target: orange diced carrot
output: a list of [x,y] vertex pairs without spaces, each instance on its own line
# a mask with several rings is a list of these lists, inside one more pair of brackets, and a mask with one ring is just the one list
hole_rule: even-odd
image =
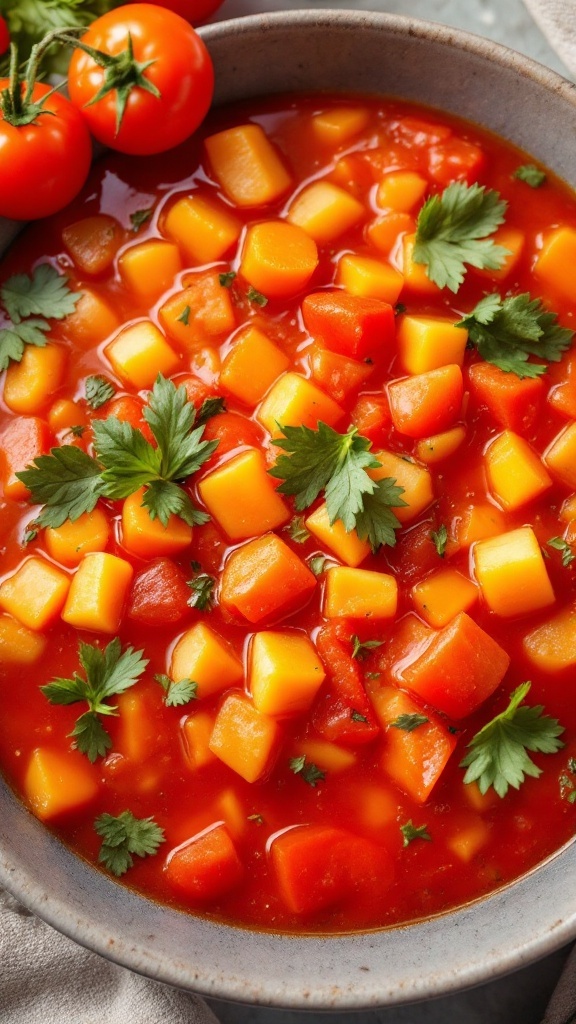
[[49,430],[45,421],[36,417],[26,417],[22,416],[10,421],[0,440],[1,476],[6,497],[16,501],[25,501],[30,492],[18,478],[16,474],[23,471],[40,455],[47,453],[49,446]]
[[218,898],[238,884],[245,871],[225,824],[216,824],[175,849],[169,855],[166,863],[165,874],[170,883],[187,896],[195,900],[206,901]]
[[460,415],[463,395],[463,383],[461,368],[454,363],[433,370],[392,382],[388,386],[388,393],[391,415],[394,426],[399,432],[415,439],[438,433],[451,427]]
[[290,548],[274,534],[270,533],[235,549],[229,557],[222,575],[221,590],[221,602],[224,607],[253,623],[279,618],[306,604],[317,583],[316,577]]

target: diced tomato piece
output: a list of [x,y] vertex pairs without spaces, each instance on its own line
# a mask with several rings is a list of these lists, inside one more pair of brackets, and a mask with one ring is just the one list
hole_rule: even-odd
[[368,379],[372,371],[372,366],[363,362],[359,362],[314,345],[310,358],[313,378],[327,394],[339,403],[343,402],[348,396],[352,392]]
[[169,881],[182,892],[194,900],[205,901],[216,899],[232,889],[242,880],[244,868],[226,826],[222,824],[209,829],[195,837],[185,844],[172,851],[166,862],[165,873]]
[[23,471],[40,455],[48,453],[50,436],[47,422],[37,417],[20,416],[12,420],[0,438],[0,471],[6,497],[18,501],[25,501],[30,492],[15,474]]
[[[405,660],[408,651],[413,658],[426,649],[435,634],[434,630],[425,623],[415,614],[411,612],[404,616],[396,623],[387,643],[377,650],[374,659],[378,670],[382,675],[375,687],[384,682],[393,680],[398,665]],[[373,698],[373,691],[370,685],[370,697]]]
[[350,418],[352,423],[357,429],[360,435],[368,438],[376,446],[383,445],[391,424],[389,404],[386,396],[368,394],[359,396],[352,410]]
[[[576,347],[565,354],[560,362],[549,364],[548,379],[551,385],[547,399],[554,409],[572,419],[576,419]],[[541,377],[537,381],[542,382]]]
[[327,672],[327,679],[318,697],[312,712],[312,719],[315,729],[328,740],[354,746],[370,742],[379,734],[379,728],[362,682],[362,676],[359,662],[351,657],[351,639],[353,632],[347,620],[334,620],[319,631],[316,641],[316,646]]
[[397,125],[395,131],[398,136],[413,146],[421,148],[445,142],[452,134],[450,126],[437,124],[412,116],[408,116],[401,119]]
[[437,528],[431,521],[425,521],[411,528],[404,529],[399,533],[397,542],[394,548],[387,553],[388,560],[399,582],[403,584],[411,584],[439,567],[439,559],[437,551],[430,533]]
[[194,405],[196,409],[199,409],[205,400],[216,395],[217,393],[213,385],[208,384],[200,378],[193,374],[182,377],[177,377],[173,379],[176,386],[184,386],[187,394],[188,401]]
[[480,178],[486,165],[486,158],[484,152],[474,144],[462,139],[453,137],[430,147],[428,154],[428,171],[432,179],[441,185],[446,186],[455,181],[461,181],[471,184]]
[[155,439],[150,428],[143,415],[144,403],[139,397],[132,395],[126,395],[113,398],[102,406],[96,413],[95,418],[100,419],[105,419],[112,416],[123,422],[130,424],[134,429],[138,429],[149,442],[156,445]]
[[244,416],[232,412],[218,413],[209,419],[206,424],[202,440],[218,440],[218,448],[202,468],[203,473],[211,469],[227,454],[237,448],[245,446],[259,448],[263,445],[264,431],[256,422],[249,420]]
[[395,428],[399,432],[413,438],[421,438],[442,432],[454,424],[461,412],[463,393],[463,382],[461,368],[454,363],[430,371],[392,382],[388,386],[388,395],[392,420]]
[[187,585],[185,573],[169,558],[161,557],[151,562],[135,574],[129,596],[127,613],[129,617],[144,624],[161,625],[180,621],[189,609],[188,602],[192,592]]
[[395,320],[393,306],[381,300],[348,294],[343,291],[326,291],[308,294],[302,302],[302,313],[305,327],[312,337],[320,341],[330,350],[355,359],[359,359],[391,352],[395,339]]
[[468,716],[494,692],[504,677],[510,662],[510,657],[489,634],[465,613],[460,613],[449,625],[435,633],[426,649],[418,651],[414,660],[406,664],[406,657],[397,670],[397,681],[416,694],[427,703],[456,720]]
[[477,362],[469,368],[468,377],[471,393],[478,404],[486,406],[491,415],[504,427],[523,435],[534,425],[541,407],[544,390],[544,384],[541,378],[530,378],[520,379],[515,373],[508,373],[487,362]]
[[292,912],[299,914],[308,914],[350,899],[354,899],[371,891],[375,896],[392,884],[393,866],[389,855],[385,849],[367,840],[340,829],[314,825],[300,825],[283,832],[272,841],[270,853],[281,897]]

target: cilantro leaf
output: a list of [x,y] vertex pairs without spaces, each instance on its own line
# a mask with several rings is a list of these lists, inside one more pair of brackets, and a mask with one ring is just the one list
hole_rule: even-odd
[[477,781],[482,795],[492,786],[500,797],[504,797],[510,786],[518,789],[527,775],[536,778],[542,773],[528,755],[527,750],[553,754],[564,745],[558,738],[565,730],[556,720],[543,714],[543,706],[528,707],[522,703],[529,692],[531,684],[527,682],[514,689],[508,707],[477,732],[468,745],[470,751],[459,764],[467,769],[464,779],[465,784]]
[[252,286],[249,286],[247,293],[247,297],[248,301],[261,307],[261,308],[265,307],[268,303],[268,298],[261,293]]
[[197,694],[198,684],[189,678],[185,678],[175,681],[165,674],[156,674],[153,679],[159,683],[165,693],[164,704],[168,707],[175,707],[184,705],[196,698]]
[[99,498],[104,492],[101,468],[97,461],[79,448],[72,446],[64,446],[51,449],[50,454],[38,456],[26,470],[17,473],[17,477],[23,482],[30,492],[32,502],[44,506],[36,520],[37,525],[43,527],[59,527],[68,519],[73,522],[84,513],[93,511]]
[[208,574],[200,574],[186,583],[192,589],[192,594],[188,601],[188,605],[202,611],[210,609],[214,601],[214,589],[216,585],[216,579]]
[[223,397],[212,397],[204,400],[197,413],[195,421],[197,426],[204,424],[211,418],[222,413],[226,412],[226,403]]
[[291,539],[296,543],[301,544],[305,543],[311,536],[305,525],[305,521],[303,516],[295,516],[289,523],[286,529]]
[[182,480],[196,472],[216,449],[218,441],[202,441],[203,425],[193,429],[196,413],[193,404],[188,401],[185,386],[176,387],[172,381],[159,375],[155,383],[147,406],[144,410],[144,417],[151,429],[158,443],[158,451],[161,457],[159,474],[163,479],[174,480]]
[[115,386],[102,375],[93,375],[86,378],[85,385],[85,396],[87,404],[94,410],[98,409],[112,398],[115,394]]
[[116,817],[108,813],[103,813],[95,820],[94,828],[103,841],[97,860],[115,875],[120,876],[133,866],[133,854],[142,857],[155,854],[165,838],[163,829],[158,826],[152,817],[141,819],[137,818],[127,809]]
[[441,288],[448,287],[452,292],[457,292],[464,279],[467,265],[482,269],[500,269],[509,251],[488,238],[503,222],[507,204],[495,190],[488,190],[476,183],[469,185],[462,182],[453,182],[439,195],[431,196],[424,204],[418,216],[413,258],[415,262],[426,265],[428,278]]
[[99,757],[105,757],[112,744],[111,738],[94,711],[87,711],[78,718],[69,736],[73,739],[75,745],[80,752],[85,754],[93,764]]
[[308,761],[305,754],[291,758],[289,763],[291,771],[295,774],[299,775],[314,789],[318,782],[326,779],[326,773],[320,769],[312,762]]
[[362,642],[357,635],[353,634],[350,638],[352,645],[352,650],[351,657],[358,660],[364,660],[369,654],[371,650],[382,646],[383,641],[369,640]]
[[368,718],[363,714],[352,708],[351,713],[351,720],[355,722],[360,723],[368,724]]
[[437,553],[441,559],[445,557],[447,541],[448,541],[448,533],[445,525],[442,523],[437,531],[431,531],[430,536],[436,548]]
[[429,719],[425,716],[418,713],[402,713],[395,720],[391,722],[391,726],[406,731],[411,732],[422,725],[428,723]]
[[308,564],[311,571],[315,576],[321,575],[325,570],[329,560],[324,555],[318,555],[311,558]]
[[38,266],[31,275],[23,274],[12,275],[0,289],[0,298],[13,323],[18,324],[22,320],[33,315],[54,319],[61,319],[74,312],[76,303],[80,297],[80,293],[73,293],[68,286],[68,279],[46,262]]
[[137,210],[130,214],[130,221],[132,226],[132,230],[136,232],[146,223],[151,219],[153,212],[153,207]]
[[409,846],[411,842],[417,839],[428,841],[432,841],[426,825],[420,826],[414,826],[412,821],[410,818],[404,825],[400,826],[400,830],[403,836],[403,847]]
[[395,531],[401,528],[401,524],[394,512],[393,508],[407,505],[401,496],[405,489],[397,485],[393,478],[382,478],[377,482],[373,494],[364,494],[363,507],[356,517],[356,530],[360,538],[369,542],[374,552],[382,545],[394,546],[396,542]]
[[219,282],[222,287],[230,288],[232,285],[236,276],[236,272],[232,271],[224,272],[219,274]]
[[506,372],[511,372],[522,378],[535,378],[547,371],[545,363],[529,363],[528,358],[532,355],[557,363],[564,352],[570,345],[574,332],[558,326],[556,313],[546,311],[540,299],[532,299],[528,292],[502,299],[497,293],[484,297],[470,313],[455,325],[468,330],[469,340],[477,349],[481,357]]
[[563,567],[568,568],[576,558],[571,545],[567,540],[561,537],[553,537],[547,542],[548,546],[561,552],[561,558]]
[[114,416],[110,416],[104,420],[93,420],[94,448],[104,468],[101,475],[105,495],[113,499],[124,499],[160,475],[161,453],[147,441],[140,430]]
[[547,181],[547,174],[534,164],[526,164],[518,167],[514,172],[512,176],[513,178],[524,182],[533,188],[538,188]]

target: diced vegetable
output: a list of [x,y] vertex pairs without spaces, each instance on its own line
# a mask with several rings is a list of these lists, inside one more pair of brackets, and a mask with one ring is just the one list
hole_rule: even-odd
[[247,697],[239,693],[231,693],[226,697],[217,714],[209,746],[212,751],[221,760],[248,782],[253,782],[260,778],[270,768],[274,754],[277,754],[280,737],[280,727],[273,718],[258,711]]
[[131,291],[143,302],[149,303],[153,302],[172,285],[182,266],[179,249],[174,243],[161,240],[149,240],[126,248],[119,257],[118,264],[119,271],[126,288]]
[[250,650],[248,674],[248,685],[255,707],[264,714],[281,717],[305,712],[311,705],[325,677],[325,672],[312,643],[303,633],[283,631],[266,631],[257,633],[253,636]]
[[14,412],[25,415],[40,415],[45,409],[53,395],[59,388],[63,380],[66,367],[66,351],[61,345],[48,344],[44,347],[27,346],[21,361],[10,365],[6,373],[3,396],[7,406]]
[[256,624],[286,615],[290,611],[306,604],[316,586],[316,578],[298,556],[279,538],[273,534],[268,534],[238,548],[229,556],[222,575],[220,602],[229,610]]
[[309,380],[293,372],[288,372],[279,377],[266,396],[257,414],[259,420],[273,436],[278,436],[278,423],[282,426],[293,426],[304,425],[316,428],[319,420],[331,426],[337,424],[344,414],[342,408]]
[[62,232],[62,241],[77,267],[85,273],[92,275],[100,275],[110,267],[123,240],[123,233],[119,223],[111,216],[104,214],[96,214],[72,223],[64,228]]
[[448,429],[460,417],[463,393],[462,372],[457,364],[450,364],[433,370],[392,382],[388,386],[388,393],[391,416],[395,429],[400,433],[415,438],[420,438]]
[[457,328],[450,319],[426,316],[405,315],[400,318],[397,333],[400,359],[403,369],[410,374],[422,374],[450,364],[462,366],[467,342],[467,331]]
[[218,824],[190,840],[170,853],[167,860],[165,871],[169,882],[189,898],[203,901],[216,899],[240,883],[244,872],[243,867],[233,842],[225,826]]
[[267,336],[264,332],[254,325],[247,325],[234,338],[231,347],[224,360],[220,376],[220,382],[226,390],[246,404],[253,407],[260,401],[277,378],[289,368],[290,361],[287,355],[275,344]]
[[348,532],[339,518],[331,525],[326,504],[322,503],[306,520],[306,527],[320,542],[328,547],[339,558],[351,567],[356,567],[370,554],[370,546],[368,541],[360,539],[355,529]]
[[[203,478],[198,487],[200,496],[210,512],[231,540],[240,540],[263,534],[286,523],[290,517],[290,511],[274,487],[260,452],[252,449],[234,457]],[[230,501],[230,494],[234,494],[234,501]]]
[[197,685],[197,697],[201,699],[222,691],[241,682],[243,675],[242,664],[227,642],[204,622],[198,622],[193,626],[180,638],[173,651],[170,666],[170,676],[175,681],[185,678],[192,679]]
[[260,126],[253,124],[247,124],[225,130],[207,138],[205,144],[212,171],[229,198],[239,207],[262,206],[273,202],[284,194],[290,186],[291,179],[276,150]]
[[145,558],[154,558],[166,555],[174,555],[190,546],[193,528],[177,515],[171,514],[165,527],[158,518],[152,519],[148,508],[143,504],[144,488],[140,488],[124,500],[122,508],[122,544],[129,553]]
[[552,481],[544,466],[540,457],[523,438],[508,429],[493,440],[485,452],[485,462],[488,481],[493,494],[505,509],[514,510],[535,499],[551,487]]
[[298,225],[278,220],[260,222],[250,227],[246,234],[241,258],[240,271],[243,276],[265,299],[288,297],[295,295],[307,285],[318,265],[318,255],[315,241]]
[[384,349],[390,351],[394,342],[395,330],[393,311],[389,302],[383,302],[378,299],[338,292],[324,291],[307,295],[302,304],[302,314],[305,326],[311,335],[331,350],[354,359],[363,359]]
[[222,258],[238,240],[241,229],[240,221],[223,205],[198,193],[194,193],[177,200],[170,208],[163,221],[163,228],[166,233],[184,252],[187,259],[202,264],[210,263]]
[[158,375],[168,376],[178,370],[179,358],[158,328],[150,321],[143,320],[122,329],[105,350],[106,355],[119,376],[137,388],[151,388]]
[[457,615],[462,612],[468,612],[477,601],[479,592],[476,585],[456,570],[451,568],[446,568],[426,578],[412,588],[412,598],[416,609],[431,627],[440,628],[445,626]]
[[73,750],[64,751],[51,747],[43,746],[34,748],[27,766],[24,781],[25,796],[35,815],[44,821],[50,821],[78,810],[95,799],[99,790],[98,772],[81,754]]
[[60,614],[70,587],[70,576],[45,559],[34,556],[25,560],[14,574],[6,578],[0,586],[0,608],[8,612],[30,629],[41,631],[50,625]]
[[110,533],[110,527],[108,519],[103,510],[97,507],[90,513],[84,513],[74,522],[67,520],[59,527],[46,528],[45,537],[47,550],[54,560],[66,566],[73,567],[79,565],[85,554],[92,552],[103,552],[106,548]]
[[508,617],[526,614],[546,607],[554,602],[555,597],[538,541],[532,527],[524,527],[478,541],[474,546],[473,554],[475,573],[484,599],[492,611],[501,616]]
[[364,205],[342,188],[327,181],[316,181],[304,188],[289,207],[287,216],[290,223],[302,229],[318,244],[330,243],[365,218],[366,212]]
[[398,586],[394,577],[385,573],[340,566],[329,569],[326,574],[326,584],[323,613],[327,618],[370,619],[393,619],[396,613],[398,596]]
[[128,561],[106,552],[86,554],[72,581],[62,615],[63,620],[76,628],[97,631],[110,634],[116,634],[119,628],[127,593],[133,574],[133,569]]

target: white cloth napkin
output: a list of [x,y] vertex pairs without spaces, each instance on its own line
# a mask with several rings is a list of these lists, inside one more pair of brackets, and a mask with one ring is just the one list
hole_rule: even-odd
[[524,0],[526,6],[541,30],[563,61],[568,69],[576,76],[576,0]]

